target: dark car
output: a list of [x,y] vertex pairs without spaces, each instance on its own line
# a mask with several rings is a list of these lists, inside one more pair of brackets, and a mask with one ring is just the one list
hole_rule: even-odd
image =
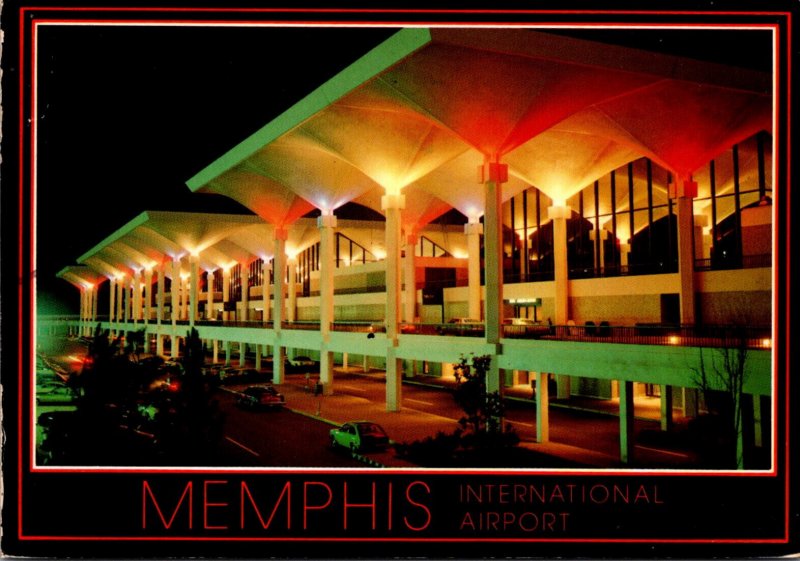
[[319,363],[307,356],[297,356],[295,357],[286,359],[285,363],[287,371],[293,372],[310,371],[319,370]]
[[285,406],[285,397],[272,386],[266,385],[254,385],[246,388],[239,393],[236,400],[237,405],[247,408],[258,409],[281,407]]
[[389,437],[383,428],[376,423],[369,421],[353,421],[348,422],[337,428],[330,430],[331,446],[335,448],[338,447],[343,447],[355,452],[359,452],[365,450],[380,450],[386,448],[389,443]]

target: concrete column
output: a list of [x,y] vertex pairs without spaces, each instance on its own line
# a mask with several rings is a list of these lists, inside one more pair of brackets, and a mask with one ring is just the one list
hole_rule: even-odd
[[416,318],[416,296],[417,292],[416,287],[416,273],[415,250],[418,240],[418,236],[409,233],[405,240],[405,256],[403,265],[404,269],[404,280],[405,288],[404,293],[405,297],[403,318],[406,323],[413,323]]
[[150,320],[152,316],[152,294],[153,272],[152,268],[146,268],[145,271],[145,291],[144,314],[144,318],[146,322]]
[[628,464],[633,458],[633,441],[634,429],[633,425],[634,417],[633,382],[619,380],[619,424],[620,446],[620,459],[623,464]]
[[297,261],[296,257],[290,257],[287,259],[288,273],[288,290],[287,313],[287,321],[291,323],[296,321],[297,297],[297,285],[296,281],[297,269]]
[[276,228],[274,232],[273,286],[273,328],[276,333],[276,341],[273,356],[273,382],[277,384],[284,383],[285,377],[284,359],[285,353],[285,347],[281,340],[282,323],[285,318],[285,306],[284,299],[285,291],[286,261],[285,246],[288,235],[287,230]]
[[[553,223],[554,266],[555,304],[555,325],[566,325],[569,319],[568,309],[569,311],[568,299],[569,295],[568,286],[567,237],[567,220],[571,215],[571,210],[568,206],[554,205],[548,209],[548,215]],[[570,376],[558,375],[556,379],[557,383],[557,399],[569,399],[571,392]]]
[[[131,319],[131,304],[132,288],[130,279],[126,278],[125,280],[124,293],[124,301],[123,305],[124,309],[124,320],[127,324]],[[126,328],[127,332],[127,325]]]
[[240,367],[244,367],[246,363],[246,356],[247,344],[243,342],[239,342],[239,365]]
[[320,381],[323,385],[324,394],[329,395],[333,393],[333,353],[328,350],[331,328],[334,318],[334,308],[333,304],[334,290],[334,237],[337,220],[333,213],[327,214],[323,213],[317,220],[317,225],[320,231],[320,331],[322,342],[320,357]]
[[113,277],[109,277],[109,324],[112,330],[114,329],[114,325],[116,318],[116,279]]
[[383,196],[381,201],[385,216],[386,276],[386,292],[387,296],[385,314],[387,347],[386,362],[386,411],[397,411],[401,410],[402,392],[402,365],[396,356],[396,348],[398,343],[399,327],[401,311],[401,275],[400,266],[401,212],[405,205],[405,196],[398,194],[388,194]]
[[157,344],[156,349],[156,354],[159,356],[163,356],[164,352],[163,345],[163,336],[160,332],[160,326],[164,318],[165,283],[166,263],[161,263],[158,268],[157,289],[157,293],[156,297],[157,303],[156,321],[158,334],[156,340]]
[[133,278],[133,317],[134,323],[138,323],[142,318],[142,291],[141,270],[135,268]]
[[242,318],[245,322],[249,320],[249,265],[244,262],[241,266],[242,273],[241,276],[241,292],[242,314]]
[[124,293],[125,277],[123,276],[117,279],[116,287],[117,291],[117,311],[116,316],[118,336],[122,328],[121,324],[124,320]]
[[96,323],[97,317],[98,300],[99,284],[97,285],[93,285],[90,290],[91,292],[91,312],[90,316],[92,323],[92,329],[94,329],[94,324]]
[[548,373],[538,372],[536,374],[536,420],[537,442],[543,443],[549,441],[549,377]]
[[673,395],[672,386],[662,384],[660,387],[660,395],[661,415],[660,413],[661,427],[661,431],[670,431],[673,427]]
[[191,255],[189,258],[190,267],[189,290],[189,296],[188,317],[190,329],[194,327],[197,318],[199,305],[199,293],[198,289],[199,281],[199,255]]
[[[190,276],[185,278],[182,275],[181,280],[181,319],[188,320],[190,316],[189,309],[191,288],[190,284],[191,272]],[[190,265],[190,271],[191,269],[191,263]]]
[[228,304],[230,300],[230,290],[231,272],[229,267],[223,268],[223,310],[222,317],[223,321],[229,320],[229,313],[226,309]]
[[180,262],[178,258],[172,261],[171,294],[171,322],[172,326],[170,340],[170,354],[171,358],[176,359],[178,355],[177,321],[180,313],[179,308],[179,299],[181,282],[180,273]]
[[678,237],[678,266],[680,281],[680,291],[681,323],[691,325],[695,324],[695,295],[694,264],[695,254],[693,237],[694,233],[693,216],[693,200],[697,192],[697,183],[690,180],[685,180],[678,187],[676,201]]
[[497,162],[487,162],[479,169],[484,185],[484,271],[485,285],[484,314],[486,343],[495,347],[486,381],[487,393],[502,392],[503,386],[500,369],[497,358],[502,331],[503,315],[503,255],[502,232],[502,184],[508,180],[508,165]]
[[212,362],[214,363],[218,362],[219,341],[215,338],[212,342]]
[[214,312],[213,308],[214,300],[214,271],[207,271],[206,274],[207,296],[206,311],[205,315],[206,319],[214,319]]
[[231,342],[227,340],[225,341],[224,341],[225,363],[224,361],[225,366],[230,366],[231,364]]
[[692,418],[697,417],[699,412],[698,407],[698,403],[697,390],[694,388],[682,388],[682,413],[684,417]]
[[255,369],[260,370],[262,367],[262,345],[257,345],[256,347],[255,360],[255,366],[254,364]]
[[468,316],[475,319],[482,319],[481,310],[481,291],[480,268],[481,264],[480,253],[480,237],[483,233],[483,225],[479,223],[477,217],[469,217],[469,223],[465,225],[465,234],[467,239],[468,257]]
[[262,278],[263,276],[262,289],[263,315],[262,317],[264,325],[270,322],[270,304],[269,261],[266,257],[263,261],[262,270]]

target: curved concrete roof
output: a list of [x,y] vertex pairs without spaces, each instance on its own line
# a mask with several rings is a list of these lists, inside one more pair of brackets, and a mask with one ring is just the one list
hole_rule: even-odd
[[521,29],[405,28],[394,35],[187,181],[193,191],[212,191],[234,198],[272,224],[286,226],[314,206],[327,213],[353,200],[379,211],[381,194],[405,192],[404,228],[411,232],[451,207],[475,218],[483,213],[483,190],[476,180],[476,170],[485,160],[509,163],[510,180],[504,187],[504,199],[532,185],[559,204],[610,171],[642,157],[648,157],[679,178],[688,178],[719,153],[762,130],[772,131],[771,77],[762,73]]

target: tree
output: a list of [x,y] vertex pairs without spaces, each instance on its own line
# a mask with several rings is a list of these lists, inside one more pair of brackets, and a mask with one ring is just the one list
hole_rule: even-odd
[[708,362],[703,348],[699,348],[699,365],[694,370],[697,385],[702,389],[709,413],[720,421],[723,433],[720,445],[725,458],[725,462],[733,465],[738,469],[744,469],[742,407],[748,350],[747,328],[743,325],[733,325],[722,329],[722,339],[720,347],[714,350]]

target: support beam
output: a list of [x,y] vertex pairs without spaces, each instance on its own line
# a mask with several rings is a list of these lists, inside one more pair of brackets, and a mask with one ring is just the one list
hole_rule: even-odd
[[483,225],[478,222],[478,217],[469,217],[469,221],[464,227],[467,240],[468,264],[468,317],[476,319],[482,319],[481,308],[481,291],[480,268],[481,264],[480,253],[480,237],[483,233]]
[[320,334],[322,342],[320,352],[320,381],[323,385],[323,395],[330,395],[334,392],[333,365],[333,353],[328,350],[331,329],[334,318],[334,270],[335,266],[334,245],[335,228],[337,227],[337,218],[329,211],[323,211],[322,215],[317,218],[317,225],[320,232]]
[[284,302],[286,269],[286,259],[285,246],[288,235],[287,230],[276,228],[274,232],[273,286],[273,300],[274,304],[273,315],[273,328],[276,334],[276,340],[273,361],[273,382],[277,384],[285,383],[285,367],[284,363],[285,347],[281,341],[281,334],[282,324],[285,318],[285,306]]
[[189,259],[190,265],[189,292],[189,297],[188,316],[190,329],[194,327],[198,312],[199,304],[199,255],[192,254]]
[[619,426],[620,448],[620,460],[623,464],[627,464],[631,462],[633,458],[634,415],[633,382],[620,380],[619,383]]
[[405,205],[405,196],[398,194],[387,194],[382,197],[382,206],[386,218],[385,227],[386,265],[386,290],[387,296],[385,312],[387,350],[386,355],[386,411],[397,411],[401,410],[402,392],[402,362],[396,358],[396,349],[398,342],[401,302],[400,246],[401,236],[401,212]]
[[417,302],[416,277],[416,266],[415,251],[418,240],[418,236],[411,234],[407,234],[405,241],[405,254],[403,266],[404,270],[404,282],[405,286],[404,293],[404,309],[403,318],[405,322],[410,323],[415,322],[417,316],[416,307]]
[[549,373],[537,372],[536,375],[536,420],[537,442],[542,443],[549,442]]

